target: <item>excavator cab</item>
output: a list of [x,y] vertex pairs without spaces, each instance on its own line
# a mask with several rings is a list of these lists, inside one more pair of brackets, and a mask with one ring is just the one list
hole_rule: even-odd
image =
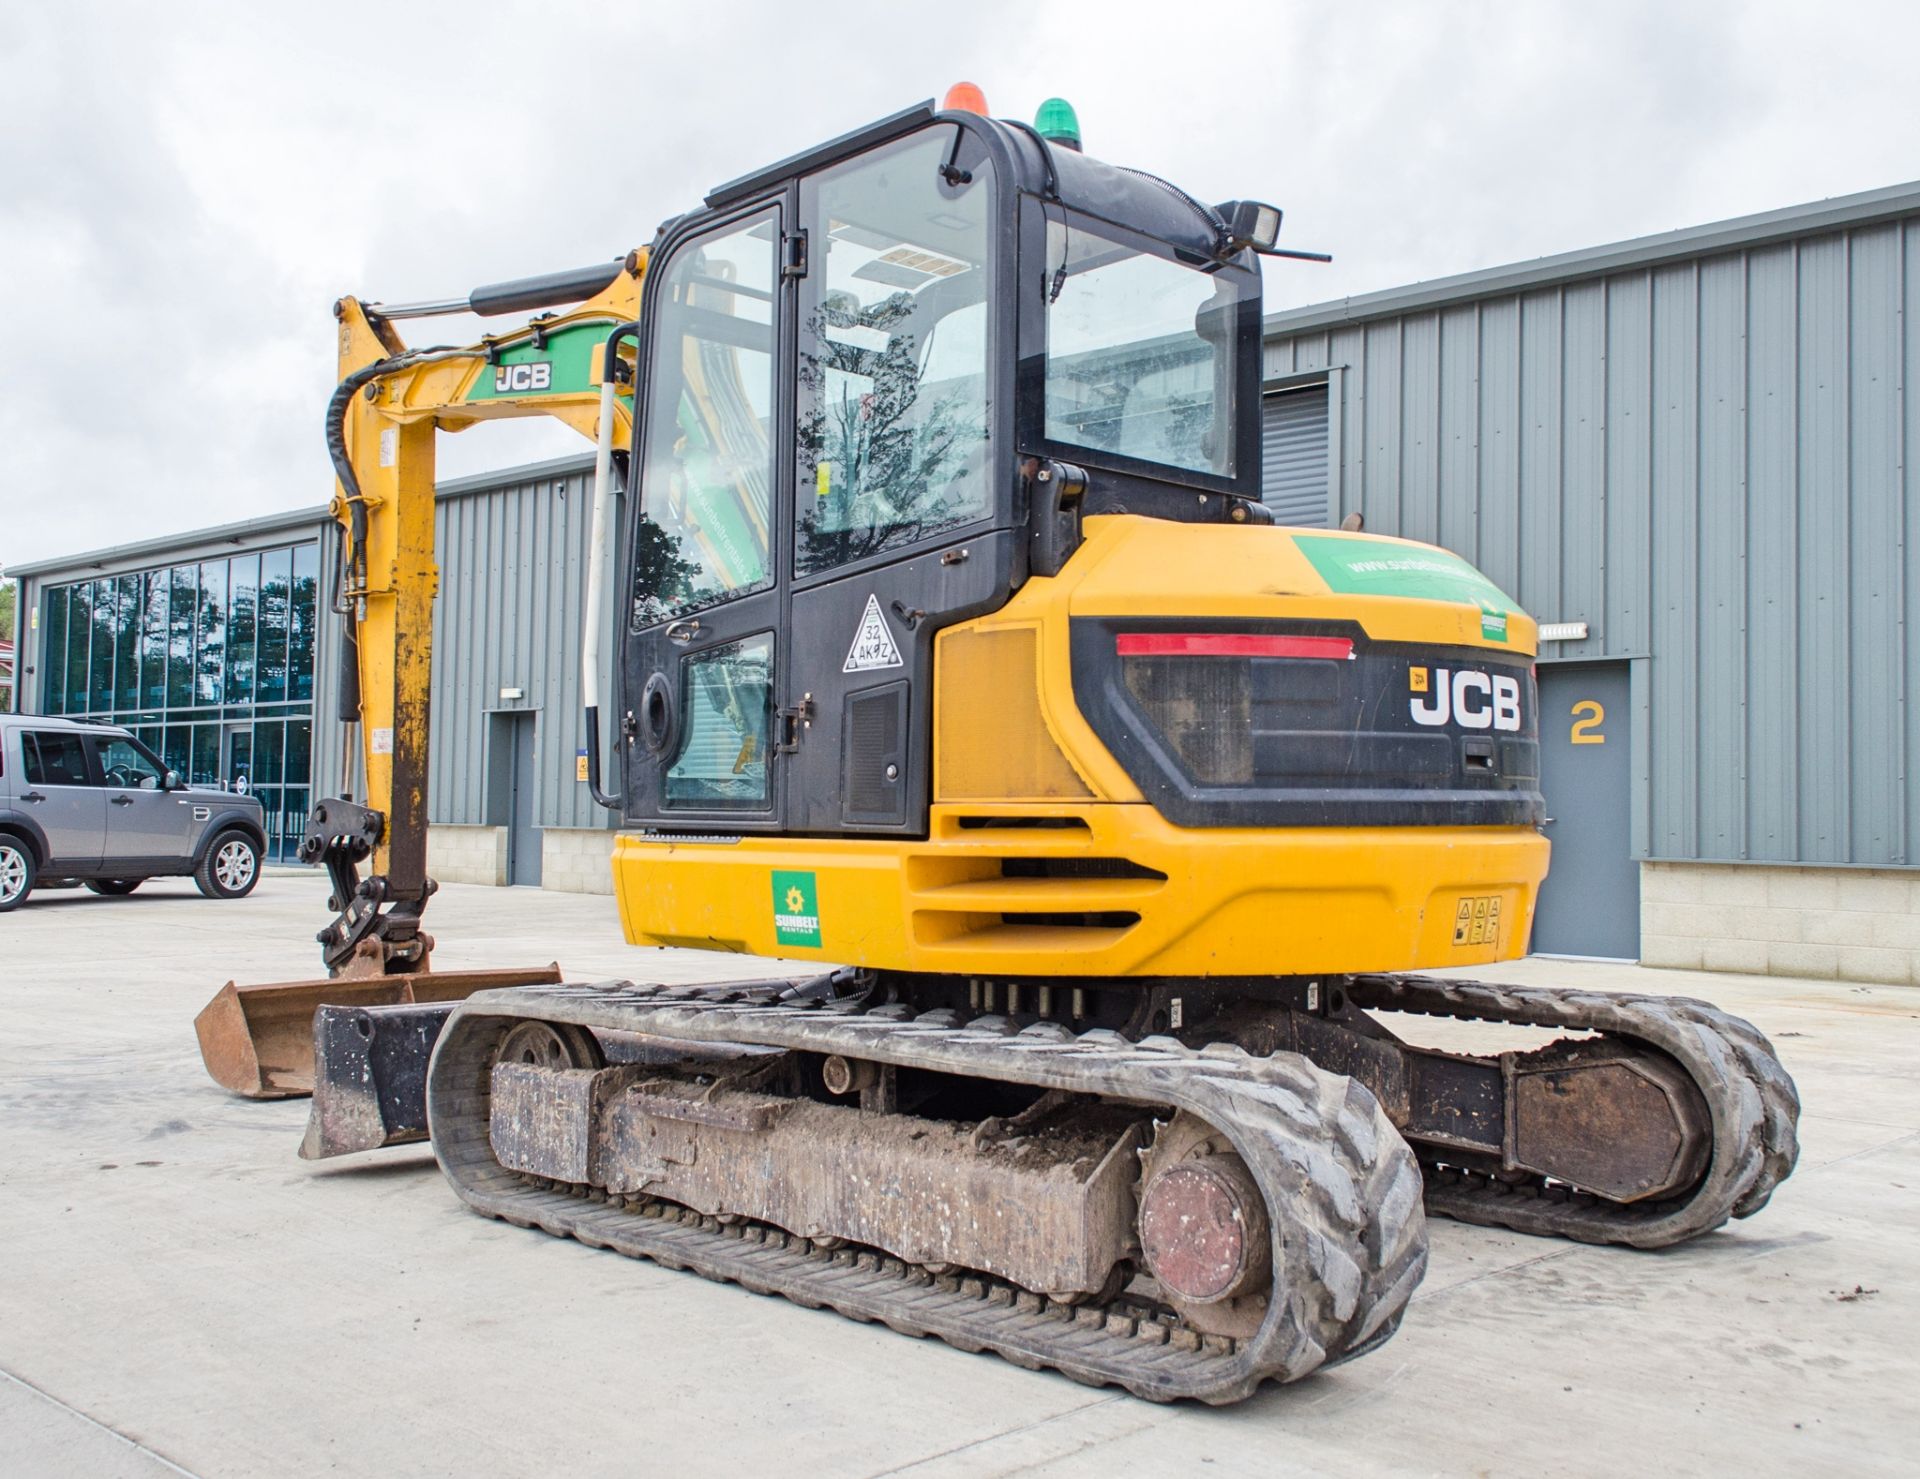
[[1123,1003],[1142,977],[1262,976],[1477,963],[1521,950],[1544,865],[1531,621],[1490,582],[1448,552],[1371,536],[1279,529],[1261,500],[1259,252],[1277,251],[1280,211],[1250,200],[1209,207],[1167,182],[1085,156],[1070,135],[923,106],[719,188],[653,244],[642,305],[631,467],[638,494],[622,580],[616,886],[630,939],[969,977],[1095,977]]
[[[624,818],[631,824],[697,832],[924,835],[931,801],[935,637],[956,622],[1000,609],[1033,574],[1057,575],[1086,512],[1108,505],[1202,520],[1261,520],[1258,421],[1260,279],[1253,253],[1214,212],[1160,181],[1105,165],[1021,127],[920,107],[720,188],[661,235],[646,285],[633,462],[638,491],[624,609]],[[981,722],[991,722],[991,694],[978,694]]]

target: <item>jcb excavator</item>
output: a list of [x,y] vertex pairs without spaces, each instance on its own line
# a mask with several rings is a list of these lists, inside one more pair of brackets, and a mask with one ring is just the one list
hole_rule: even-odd
[[[1261,499],[1261,253],[1282,255],[1278,210],[1251,200],[1211,207],[1158,178],[1094,161],[1057,102],[1029,128],[950,95],[721,186],[624,261],[424,306],[340,305],[342,382],[327,416],[344,550],[341,597],[368,800],[317,806],[305,855],[332,868],[338,916],[320,937],[329,966],[364,978],[273,989],[316,1018],[320,1081],[309,1155],[427,1135],[454,1190],[477,1212],[1152,1398],[1227,1402],[1371,1349],[1395,1330],[1427,1261],[1425,1213],[1598,1243],[1666,1247],[1757,1211],[1795,1163],[1797,1096],[1762,1034],[1705,1003],[1406,975],[1521,955],[1547,860],[1538,772],[1535,624],[1474,568],[1444,550],[1388,537],[1276,526]],[[530,412],[560,415],[599,446],[583,660],[593,795],[620,817],[612,872],[629,941],[822,961],[812,976],[701,987],[552,981],[476,991],[422,973],[434,429]],[[578,305],[467,349],[407,350],[392,325],[412,312],[546,308]],[[1549,1029],[1538,1048],[1475,1055],[1414,1046],[1392,1028],[1420,1015]],[[620,641],[603,789],[597,685],[602,624]],[[608,504],[616,478],[634,490],[624,547],[608,549]],[[208,1014],[246,1044],[248,992],[229,990]]]

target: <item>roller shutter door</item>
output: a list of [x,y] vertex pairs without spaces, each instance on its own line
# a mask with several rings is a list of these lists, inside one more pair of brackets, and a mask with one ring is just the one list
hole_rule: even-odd
[[1322,384],[1268,394],[1263,403],[1263,501],[1273,509],[1278,523],[1323,528],[1329,525],[1329,481],[1328,386]]

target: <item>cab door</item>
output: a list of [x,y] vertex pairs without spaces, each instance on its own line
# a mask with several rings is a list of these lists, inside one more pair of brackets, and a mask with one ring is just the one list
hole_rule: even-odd
[[799,715],[787,764],[790,826],[805,833],[923,832],[932,789],[933,639],[941,627],[1004,602],[1012,542],[1004,527],[1014,464],[995,431],[1007,407],[995,367],[1007,363],[1012,294],[991,162],[975,140],[941,124],[885,144],[800,179],[797,206],[808,243],[806,270],[797,287],[795,464],[790,656],[782,676],[787,708]]
[[634,455],[639,493],[623,656],[624,708],[633,716],[626,744],[626,815],[645,824],[729,832],[776,830],[781,818],[781,772],[773,757],[781,738],[774,694],[789,645],[785,635],[779,469],[786,452],[790,401],[782,372],[790,290],[780,271],[788,201],[781,195],[669,244],[650,270],[643,314],[645,371]]

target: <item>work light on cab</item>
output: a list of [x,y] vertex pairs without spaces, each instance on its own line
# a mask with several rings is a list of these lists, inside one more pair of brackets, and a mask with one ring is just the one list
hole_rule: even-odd
[[988,116],[989,110],[983,91],[974,83],[967,81],[958,81],[949,88],[942,101],[942,110],[950,112],[969,112],[983,117]]
[[1050,143],[1078,152],[1082,152],[1082,136],[1076,113],[1072,105],[1063,98],[1052,97],[1042,103],[1035,115],[1035,131]]

